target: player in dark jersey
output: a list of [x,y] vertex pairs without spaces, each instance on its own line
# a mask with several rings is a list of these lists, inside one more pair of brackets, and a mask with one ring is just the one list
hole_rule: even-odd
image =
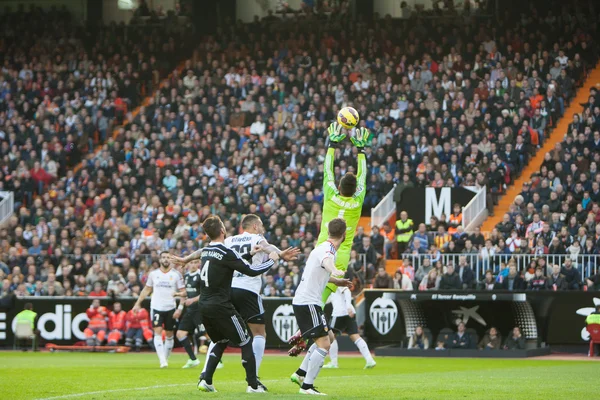
[[196,329],[199,329],[202,324],[202,319],[199,311],[198,302],[200,291],[200,271],[199,269],[200,261],[196,260],[186,265],[190,269],[184,276],[184,282],[187,295],[187,299],[185,303],[186,308],[183,317],[179,323],[178,329],[176,334],[177,338],[187,352],[189,359],[183,367],[184,369],[198,366],[201,362],[196,358],[193,347],[188,335],[193,334]]
[[250,276],[259,275],[271,268],[279,257],[276,252],[269,253],[269,259],[258,265],[252,265],[245,260],[234,250],[227,248],[224,244],[226,228],[218,216],[210,216],[203,224],[203,229],[212,241],[200,252],[195,252],[184,258],[175,258],[180,262],[187,263],[201,257],[201,289],[199,303],[199,308],[206,330],[213,342],[218,343],[208,357],[208,364],[206,372],[201,375],[198,384],[198,389],[207,392],[216,392],[212,382],[214,373],[223,353],[229,342],[237,345],[241,348],[242,356],[242,363],[246,371],[247,393],[260,393],[266,391],[259,384],[256,374],[256,363],[253,351],[251,338],[246,324],[234,307],[231,301],[231,284],[234,272],[237,271]]

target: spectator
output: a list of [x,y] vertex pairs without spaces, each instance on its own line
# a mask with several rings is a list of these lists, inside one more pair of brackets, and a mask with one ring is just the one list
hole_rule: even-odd
[[455,271],[453,265],[447,265],[447,271],[442,277],[439,284],[439,290],[460,290],[462,287],[462,283],[458,275]]
[[565,276],[561,273],[561,269],[559,265],[554,265],[552,268],[552,274],[548,277],[547,282],[547,287],[551,290],[560,290],[560,291],[568,289],[568,285],[566,281]]
[[467,263],[467,260],[465,256],[461,256],[459,259],[458,267],[456,271],[459,278],[462,283],[462,289],[470,289],[474,287],[475,280],[475,276],[472,270]]
[[416,327],[414,332],[411,336],[408,343],[408,349],[425,350],[429,349],[429,341],[423,330],[423,327],[419,325]]
[[542,290],[546,290],[548,287],[548,279],[544,276],[544,272],[542,268],[536,268],[534,277],[529,281],[528,285],[528,289],[538,291]]
[[422,280],[420,281],[419,290],[439,290],[440,286],[441,277],[438,275],[438,271],[435,269],[431,269],[428,274],[424,276]]
[[413,289],[413,285],[411,279],[407,275],[403,273],[401,269],[400,269],[395,272],[395,274],[393,282],[393,288],[399,290],[412,291]]
[[522,350],[526,349],[525,339],[522,335],[519,327],[514,327],[511,333],[505,342],[504,346],[504,350]]
[[480,350],[499,350],[501,346],[501,339],[498,335],[497,329],[495,327],[491,327],[480,342],[478,346]]
[[378,259],[380,256],[375,249],[371,244],[371,238],[368,236],[364,236],[362,240],[362,246],[358,250],[358,254],[364,254],[366,262],[367,271],[367,275],[369,278],[373,276],[376,269],[378,263]]
[[394,282],[392,278],[388,275],[384,267],[379,267],[378,272],[374,280],[373,288],[378,289],[388,289],[393,288],[394,284]]
[[513,264],[509,266],[509,271],[507,276],[501,281],[501,286],[503,290],[516,291],[521,291],[526,289],[527,285],[525,281],[517,270],[517,266]]
[[466,327],[463,321],[458,324],[457,332],[453,335],[452,342],[452,348],[459,349],[469,349],[474,347],[472,341],[470,334],[466,332]]
[[573,263],[570,258],[567,258],[560,272],[564,277],[568,290],[579,290],[581,283],[581,275],[578,269],[573,266]]
[[384,255],[384,236],[381,235],[380,230],[377,226],[373,226],[370,239],[371,239],[371,243],[376,252],[380,255]]
[[496,290],[501,288],[501,286],[494,277],[494,276],[491,270],[487,270],[483,279],[479,284],[479,290]]

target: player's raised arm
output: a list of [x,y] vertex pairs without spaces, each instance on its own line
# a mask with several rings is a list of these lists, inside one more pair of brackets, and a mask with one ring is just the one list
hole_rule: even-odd
[[271,252],[269,255],[269,259],[262,263],[254,266],[247,261],[236,251],[232,249],[228,249],[230,250],[225,256],[225,258],[229,267],[237,271],[249,276],[257,276],[269,270],[275,263],[279,259],[279,255],[275,252]]
[[340,143],[344,140],[346,136],[342,131],[342,127],[337,122],[333,122],[328,128],[329,142],[329,147],[326,154],[324,166],[324,175],[323,188],[324,196],[326,199],[331,197],[338,192],[335,182],[334,168],[335,154],[336,148],[338,148]]
[[362,127],[356,129],[355,135],[350,140],[357,148],[359,150],[358,159],[357,189],[353,197],[360,199],[361,203],[363,201],[366,195],[366,188],[367,170],[366,157],[364,153],[364,147],[370,146],[371,140],[371,134],[367,128]]

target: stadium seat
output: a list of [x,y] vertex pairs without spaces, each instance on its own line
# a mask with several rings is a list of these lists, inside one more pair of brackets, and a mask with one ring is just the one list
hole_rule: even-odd
[[594,345],[600,345],[600,324],[590,324],[586,328],[590,335],[590,341],[588,357],[593,357],[594,355]]

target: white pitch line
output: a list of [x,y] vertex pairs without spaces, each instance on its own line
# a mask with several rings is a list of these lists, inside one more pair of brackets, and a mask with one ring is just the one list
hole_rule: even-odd
[[[153,389],[158,389],[171,387],[192,386],[197,386],[192,383],[186,383],[184,384],[178,384],[158,385],[142,387],[128,388],[113,389],[89,392],[77,393],[58,396],[43,398],[35,399],[38,400],[52,400],[72,398],[94,395],[132,391],[144,390]],[[334,376],[320,377],[319,380],[322,381],[322,380],[346,378],[355,378],[356,374],[351,376]],[[261,382],[268,383],[274,383],[278,382],[285,381],[285,377],[284,379],[274,380],[276,379],[268,380],[264,380]],[[230,380],[225,382],[231,382]],[[387,375],[388,377],[391,375]]]

